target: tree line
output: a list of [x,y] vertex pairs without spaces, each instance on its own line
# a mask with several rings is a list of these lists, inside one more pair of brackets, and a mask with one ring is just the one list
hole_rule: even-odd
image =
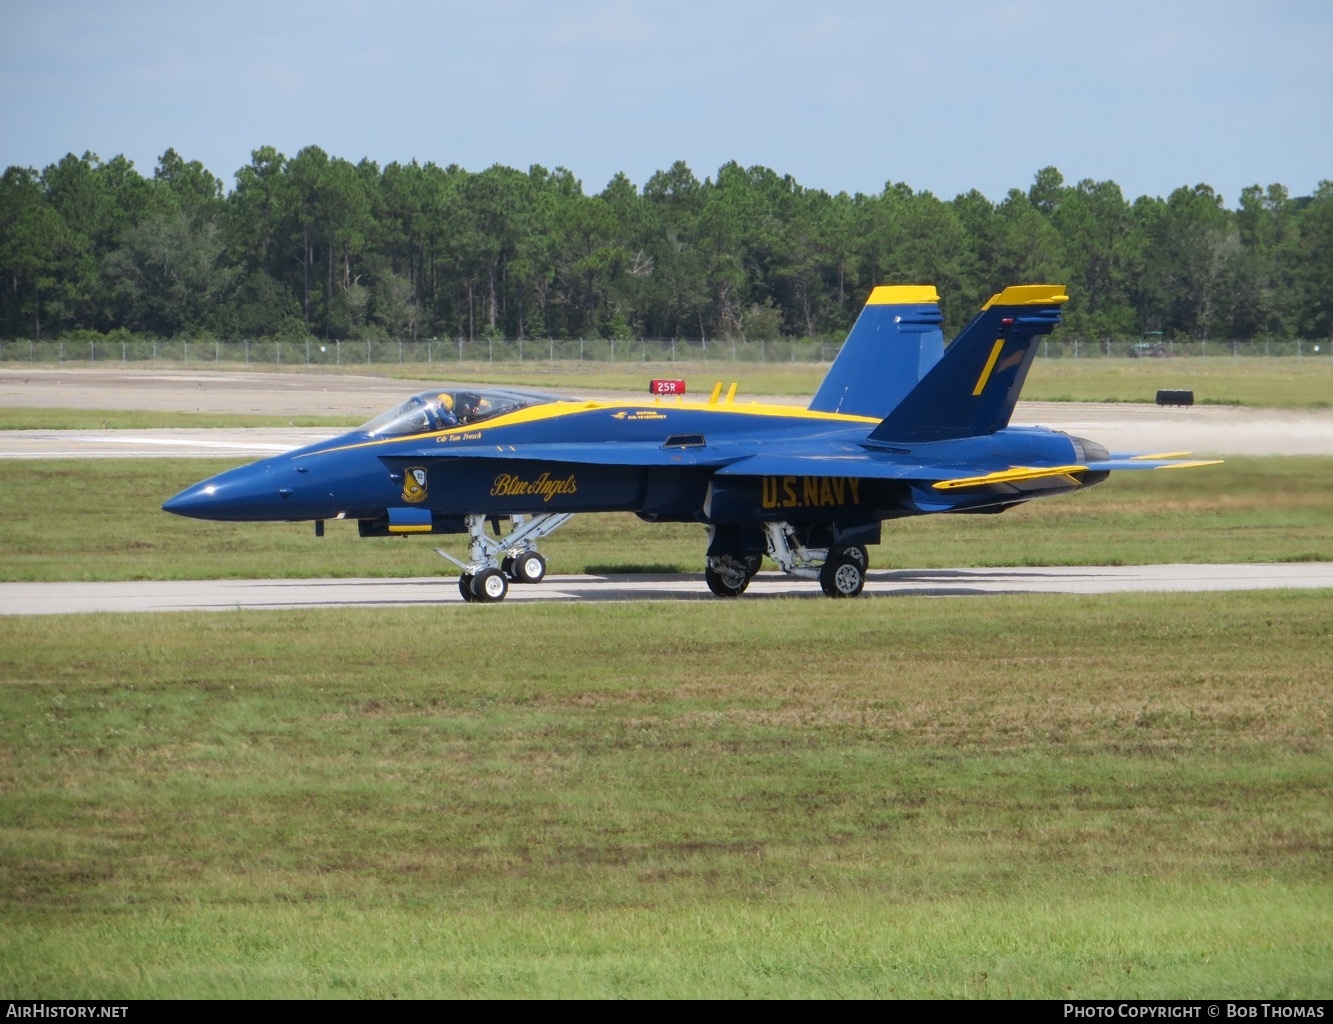
[[728,163],[701,181],[683,161],[653,175],[640,190],[622,173],[594,196],[565,168],[517,170],[498,165],[479,172],[433,164],[350,162],[311,145],[289,158],[271,147],[256,149],[229,191],[209,170],[169,149],[147,179],[124,157],[68,156],[42,170],[10,166],[0,181],[0,337],[37,339],[122,331],[159,338],[484,339],[839,337],[847,330],[875,284],[930,283],[939,287],[948,331],[959,330],[986,298],[1011,282],[1067,283],[1066,332],[1088,339],[1156,335],[1189,340],[1333,337],[1333,181],[1322,181],[1313,196],[1292,197],[1281,184],[1245,188],[1234,211],[1206,184],[1129,202],[1115,182],[1084,180],[1069,186],[1054,166],[1037,171],[1031,186],[993,202],[975,190],[948,200],[892,182],[877,195],[828,194],[764,167]]

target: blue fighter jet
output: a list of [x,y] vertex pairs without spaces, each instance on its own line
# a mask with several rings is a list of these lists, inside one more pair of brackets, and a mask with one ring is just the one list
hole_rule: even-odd
[[705,578],[710,591],[725,598],[742,595],[766,555],[788,574],[817,580],[830,597],[856,597],[865,585],[868,545],[879,544],[884,520],[934,513],[997,513],[1032,499],[1060,494],[1101,482],[1110,472],[1204,465],[1179,453],[1119,456],[1094,442],[1042,427],[1008,425],[1039,340],[1059,324],[1063,286],[1022,284],[998,293],[946,348],[934,286],[876,287],[807,409],[739,402],[718,384],[705,402],[658,396],[644,401],[580,401],[522,390],[444,387],[419,394],[350,433],[219,474],[172,497],[162,508],[180,515],[219,521],[313,520],[320,536],[326,520],[357,520],[361,536],[465,533],[471,542],[465,559],[437,550],[460,567],[459,589],[465,601],[500,602],[512,583],[538,583],[547,571],[536,544],[578,512],[632,511],[648,522],[694,522],[707,527]]

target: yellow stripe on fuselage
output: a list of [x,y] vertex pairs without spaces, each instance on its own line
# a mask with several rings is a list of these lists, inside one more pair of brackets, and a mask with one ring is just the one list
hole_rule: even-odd
[[[806,420],[863,425],[880,423],[878,418],[826,412],[817,412],[802,408],[760,403],[709,405],[693,403],[664,406],[651,402],[601,401],[574,402],[570,401],[539,404],[479,422],[418,434],[381,438],[344,445],[309,454],[321,454],[412,441],[419,441],[481,433],[489,433],[516,425],[533,423],[592,412],[640,411],[662,412],[665,419],[669,410],[679,409],[714,415],[746,415],[769,419]],[[605,440],[612,441],[616,438],[608,431]]]

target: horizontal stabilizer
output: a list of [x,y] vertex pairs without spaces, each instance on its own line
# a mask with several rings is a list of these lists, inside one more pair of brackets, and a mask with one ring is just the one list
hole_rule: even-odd
[[820,412],[867,416],[882,420],[940,359],[944,351],[938,293],[933,285],[904,285],[875,287],[808,408]]
[[1107,471],[1194,468],[1204,466],[1222,464],[1224,460],[1181,460],[1171,456],[1151,455],[1153,456],[1114,456],[1108,460],[1091,463],[1089,468],[1095,471]]
[[1037,340],[1048,333],[1060,322],[1060,305],[1068,299],[1061,285],[1013,285],[989,300],[978,315],[947,348],[939,362],[869,436],[872,441],[887,443],[927,442],[993,434],[1007,426],[1033,358]]

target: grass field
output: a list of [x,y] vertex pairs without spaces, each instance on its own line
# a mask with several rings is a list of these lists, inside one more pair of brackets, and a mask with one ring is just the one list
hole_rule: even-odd
[[1326,998],[1333,993],[1333,847],[1328,666],[1333,644],[1333,594],[1293,592],[1220,595],[732,602],[646,610],[629,605],[496,606],[479,641],[473,608],[0,619],[0,988],[12,998],[590,996]]
[[[1333,592],[1279,591],[1186,595],[1028,596],[559,605],[0,618],[0,989],[9,999],[570,997],[1245,998],[1333,998]],[[876,567],[1333,559],[1333,458],[1265,458],[1176,473],[1120,474],[1095,489],[988,517],[933,517],[887,524]],[[227,465],[213,460],[0,463],[0,578],[24,580],[434,574],[452,571],[420,539],[360,540],[342,523],[317,541],[306,524],[225,525],[181,520],[158,510],[165,496]],[[630,516],[581,516],[543,544],[554,570],[700,567],[702,527],[645,525]]]

